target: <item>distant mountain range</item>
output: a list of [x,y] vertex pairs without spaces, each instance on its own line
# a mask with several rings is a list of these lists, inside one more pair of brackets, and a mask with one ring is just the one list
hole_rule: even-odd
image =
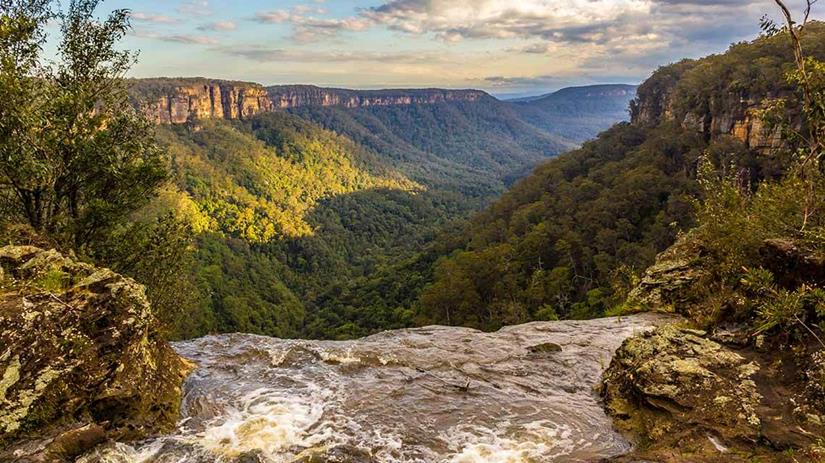
[[564,88],[556,92],[536,97],[510,101],[525,121],[567,139],[581,142],[594,137],[617,121],[629,119],[629,103],[635,97],[637,86],[614,84]]
[[[600,85],[566,88],[546,95],[510,100],[500,100],[480,90],[416,89],[357,90],[319,87],[310,85],[278,85],[265,88],[257,83],[199,78],[154,78],[133,80],[131,89],[134,102],[157,123],[182,123],[210,118],[247,119],[261,113],[282,109],[329,107],[352,109],[363,108],[474,103],[513,108],[501,114],[502,119],[518,116],[552,135],[560,135],[569,142],[580,143],[619,120],[627,119],[628,104],[635,94],[635,85]],[[580,130],[570,130],[572,125],[579,126]]]

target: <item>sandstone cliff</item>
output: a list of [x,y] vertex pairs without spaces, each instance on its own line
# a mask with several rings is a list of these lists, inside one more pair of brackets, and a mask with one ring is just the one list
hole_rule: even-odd
[[173,429],[178,418],[182,382],[190,368],[157,333],[157,324],[148,303],[142,286],[111,271],[78,262],[55,251],[47,251],[31,246],[8,246],[0,249],[0,462],[70,461],[90,448],[109,439],[125,440],[138,439],[157,432]]
[[709,138],[714,138],[724,135],[732,136],[745,144],[748,148],[766,152],[782,147],[782,136],[780,127],[769,128],[757,114],[759,110],[764,109],[764,100],[783,96],[782,92],[760,94],[752,94],[744,90],[727,92],[705,99],[701,94],[689,95],[681,78],[695,66],[696,62],[685,61],[669,68],[660,69],[654,76],[639,87],[637,98],[631,104],[631,121],[636,124],[651,126],[668,121],[674,122],[684,127],[704,134]]
[[423,104],[433,104],[458,101],[471,102],[493,97],[482,91],[474,90],[417,89],[405,90],[355,90],[324,88],[307,85],[286,85],[284,86],[273,86],[267,88],[273,107],[285,109],[306,106],[341,106],[349,108],[376,106]]
[[134,103],[154,122],[160,124],[180,124],[192,121],[216,118],[232,120],[249,118],[263,112],[271,111],[272,107],[265,89],[258,84],[201,79],[146,79],[134,81],[131,87],[131,95]]
[[158,78],[154,79],[139,79],[131,81],[130,94],[133,103],[152,121],[158,124],[178,124],[216,118],[230,120],[248,119],[258,114],[280,109],[287,109],[305,106],[340,106],[348,108],[379,106],[424,104],[434,104],[448,102],[474,102],[493,97],[482,91],[472,90],[419,89],[405,90],[370,90],[366,91],[324,88],[306,85],[273,86],[265,89],[260,84],[195,78]]

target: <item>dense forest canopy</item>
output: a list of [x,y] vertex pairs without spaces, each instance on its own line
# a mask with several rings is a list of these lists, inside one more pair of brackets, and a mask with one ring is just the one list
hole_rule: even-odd
[[[639,87],[639,95],[632,105],[634,123],[617,125],[585,146],[542,165],[483,212],[474,217],[462,231],[441,237],[437,244],[414,260],[375,276],[374,283],[361,283],[331,298],[330,307],[348,307],[357,319],[368,319],[369,306],[360,307],[377,284],[399,300],[381,302],[382,313],[398,312],[397,307],[412,309],[418,323],[450,323],[493,329],[505,324],[560,317],[587,318],[604,315],[623,301],[627,291],[653,259],[694,223],[693,198],[698,197],[697,168],[700,155],[707,154],[721,171],[738,171],[750,184],[780,175],[789,161],[782,153],[749,148],[739,139],[690,122],[754,117],[746,106],[758,107],[764,99],[794,92],[784,76],[795,67],[786,36],[778,35],[732,46],[727,53],[665,66]],[[812,56],[825,58],[825,26],[815,22],[808,24],[803,40]],[[424,286],[410,287],[400,281],[428,282]],[[391,288],[405,287],[400,293]]]

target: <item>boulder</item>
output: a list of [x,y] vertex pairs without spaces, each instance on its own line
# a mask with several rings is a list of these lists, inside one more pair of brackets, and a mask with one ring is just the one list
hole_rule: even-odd
[[794,416],[793,408],[797,405],[795,375],[791,373],[790,357],[779,363],[777,353],[761,354],[753,350],[732,348],[709,339],[705,332],[671,325],[629,339],[621,346],[604,375],[601,392],[607,410],[618,429],[628,436],[638,447],[624,459],[650,459],[664,463],[688,461],[697,463],[708,462],[786,461],[786,449],[796,449],[797,456],[815,457],[818,436],[824,435],[820,420]]
[[0,247],[0,450],[0,461],[69,461],[105,440],[130,440],[173,429],[179,415],[182,382],[192,366],[176,354],[158,333],[158,325],[145,296],[144,288],[132,280],[106,269],[79,262],[56,251],[29,246]]
[[673,245],[658,256],[654,264],[647,269],[638,286],[631,291],[628,298],[629,303],[647,309],[674,311],[688,316],[691,308],[694,304],[701,301],[700,292],[696,291],[697,286],[709,275],[703,264],[702,256],[703,252],[690,234],[682,237]]
[[787,289],[792,290],[803,284],[818,286],[825,284],[825,256],[820,252],[809,250],[803,244],[791,239],[784,238],[766,239],[759,250],[761,261],[761,265],[772,272],[778,283]]

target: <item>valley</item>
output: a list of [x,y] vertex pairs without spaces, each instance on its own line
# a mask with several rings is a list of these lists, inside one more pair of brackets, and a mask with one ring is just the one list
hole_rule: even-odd
[[[825,23],[813,0],[790,4],[616,1],[544,2],[382,0],[359,6],[340,0],[300,3],[274,10],[250,0],[224,10],[217,1],[142,2],[86,0],[0,0],[0,462],[26,463],[825,463]],[[214,73],[226,78],[140,76]],[[271,82],[322,82],[326,85],[275,85]]]
[[[198,254],[191,271],[204,296],[196,301],[200,329],[188,322],[186,336],[214,331],[241,331],[290,337],[305,335],[340,338],[364,335],[382,328],[414,326],[416,315],[410,307],[395,307],[388,313],[369,304],[346,307],[331,299],[338,291],[359,292],[386,268],[414,258],[447,229],[492,202],[511,184],[542,161],[575,147],[581,139],[564,137],[527,121],[522,114],[530,105],[503,102],[481,91],[435,89],[358,91],[301,86],[262,87],[256,84],[198,79],[151,79],[131,82],[130,98],[157,126],[159,138],[172,157],[176,180],[165,196],[148,208],[143,220],[190,205],[191,214],[183,215],[198,234]],[[532,115],[538,121],[550,112],[594,133],[623,118],[616,106],[627,106],[635,87],[625,86],[617,93],[595,94],[592,100]],[[267,283],[226,261],[258,261],[273,280]],[[373,321],[349,322],[347,313],[375,313]],[[275,327],[272,320],[293,320]],[[538,100],[544,109],[546,97]]]

